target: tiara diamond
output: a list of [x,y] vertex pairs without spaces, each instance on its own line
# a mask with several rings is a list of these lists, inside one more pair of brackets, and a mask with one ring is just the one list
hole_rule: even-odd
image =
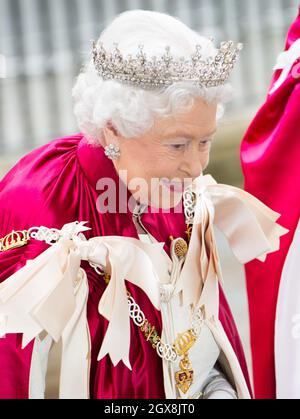
[[139,51],[134,57],[130,54],[124,57],[119,49],[118,44],[114,42],[114,49],[110,52],[106,50],[102,42],[97,45],[93,40],[93,60],[97,73],[105,80],[109,80],[113,79],[122,83],[134,85],[147,89],[154,89],[166,87],[176,82],[187,81],[194,83],[201,87],[211,87],[224,84],[229,77],[231,71],[237,59],[238,54],[243,46],[241,43],[235,44],[231,41],[222,42],[214,57],[203,58],[201,45],[196,45],[195,51],[188,60],[185,57],[175,58],[171,55],[171,47],[166,45],[164,54],[158,57],[153,56],[149,59],[144,51],[144,46],[140,44],[138,47]]

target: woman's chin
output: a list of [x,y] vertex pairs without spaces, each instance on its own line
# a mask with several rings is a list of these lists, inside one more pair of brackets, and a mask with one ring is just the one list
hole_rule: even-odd
[[174,191],[166,190],[168,191],[161,192],[157,195],[155,195],[155,194],[151,196],[148,205],[152,207],[153,208],[166,210],[174,208],[178,206],[182,199],[183,192],[181,191]]
[[173,190],[163,185],[159,185],[161,186],[153,188],[151,192],[144,191],[139,190],[138,194],[133,193],[135,200],[141,204],[146,205],[150,207],[154,210],[160,210],[158,209],[166,210],[171,209],[176,207],[180,204],[183,195],[183,191],[177,191]]

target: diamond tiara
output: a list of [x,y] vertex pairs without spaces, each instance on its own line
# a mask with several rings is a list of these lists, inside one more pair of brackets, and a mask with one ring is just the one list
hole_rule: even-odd
[[103,43],[99,41],[99,47],[94,40],[92,52],[94,65],[97,72],[104,80],[109,80],[113,79],[125,84],[136,85],[145,89],[154,89],[166,87],[176,82],[189,81],[201,87],[210,87],[224,84],[229,77],[231,69],[234,67],[239,52],[244,46],[240,43],[235,45],[233,41],[228,41],[222,42],[214,57],[203,58],[201,52],[202,48],[200,44],[195,46],[195,51],[189,59],[182,57],[176,59],[170,54],[171,48],[168,46],[165,47],[165,53],[159,57],[154,56],[148,59],[142,44],[138,46],[139,51],[134,58],[131,54],[124,57],[118,47],[118,43],[114,43],[114,49],[110,52],[105,49]]

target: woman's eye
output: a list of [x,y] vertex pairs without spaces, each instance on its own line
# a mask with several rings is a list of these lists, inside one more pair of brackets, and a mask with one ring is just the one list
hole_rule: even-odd
[[183,149],[185,146],[185,144],[172,144],[171,147],[177,150]]
[[212,139],[208,139],[201,141],[200,144],[206,146],[206,145],[210,145],[212,141]]

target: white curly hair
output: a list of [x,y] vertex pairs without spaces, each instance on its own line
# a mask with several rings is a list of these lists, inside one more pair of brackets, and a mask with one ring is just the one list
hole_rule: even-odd
[[[78,76],[72,92],[74,103],[74,112],[79,128],[89,143],[96,145],[104,145],[102,130],[109,121],[124,138],[141,136],[153,126],[155,119],[189,111],[192,107],[196,98],[200,97],[209,103],[214,101],[218,104],[217,109],[217,121],[222,117],[224,110],[224,105],[232,96],[232,88],[228,83],[221,86],[205,88],[196,86],[187,82],[179,82],[158,90],[148,90],[118,82],[114,80],[103,80],[97,73],[91,58]],[[98,43],[102,41],[106,49],[113,48],[113,43],[117,42],[123,55],[136,54],[138,50],[138,44],[143,44],[147,56],[159,55],[163,54],[166,45],[170,45],[172,55],[178,58],[182,56],[189,58],[194,51],[196,43],[202,46],[203,57],[215,56],[216,50],[211,40],[198,34],[175,17],[163,13],[138,9],[127,11],[118,15],[106,28],[100,36]]]

